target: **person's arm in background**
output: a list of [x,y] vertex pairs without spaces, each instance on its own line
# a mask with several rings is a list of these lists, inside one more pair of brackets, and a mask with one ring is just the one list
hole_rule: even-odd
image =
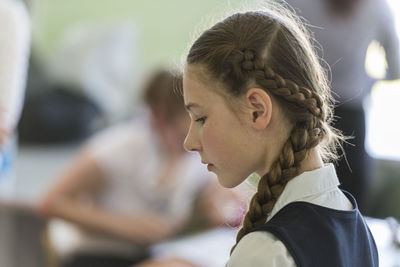
[[12,134],[16,127],[19,118],[23,103],[24,94],[29,55],[30,41],[30,24],[29,17],[24,5],[21,1],[0,0],[0,149],[5,141],[6,137]]
[[[210,179],[201,192],[196,203],[194,210],[199,212],[201,214],[197,214],[197,219],[201,219],[206,225],[209,230],[216,227],[226,226],[230,228],[240,225],[242,218],[245,213],[248,200],[247,192],[240,192],[244,188],[236,189],[228,189],[221,186],[216,178],[217,177],[210,177]],[[130,267],[192,267],[207,266],[203,263],[201,264],[193,259],[188,258],[183,254],[177,254],[159,258],[152,258]],[[185,245],[190,246],[190,242]],[[210,255],[211,258],[216,255]]]
[[238,189],[227,189],[220,185],[217,179],[213,177],[200,194],[198,202],[198,208],[204,217],[204,220],[209,227],[227,226],[232,227],[236,227],[240,225],[247,206],[245,196],[238,191]]
[[56,182],[44,197],[38,207],[38,212],[43,216],[60,218],[76,224],[84,228],[114,235],[146,245],[163,240],[173,235],[179,230],[180,226],[167,221],[155,214],[137,214],[137,216],[116,214],[99,208],[84,201],[85,196],[96,194],[101,194],[101,192],[107,185],[105,182],[105,175],[100,168],[92,155],[87,151],[83,151],[78,156],[70,168],[68,168]]
[[386,1],[377,1],[381,6],[377,9],[378,11],[377,18],[379,22],[378,33],[378,42],[384,47],[387,66],[386,75],[385,79],[390,80],[400,79],[400,50],[399,37],[396,31],[395,27],[395,23],[393,14]]

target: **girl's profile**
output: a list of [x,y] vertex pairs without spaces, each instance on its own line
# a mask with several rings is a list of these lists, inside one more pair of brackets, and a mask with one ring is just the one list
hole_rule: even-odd
[[378,258],[375,242],[358,209],[357,204],[352,196],[338,188],[339,180],[330,161],[335,159],[335,151],[342,138],[339,132],[332,127],[332,101],[326,76],[318,61],[307,33],[297,18],[283,7],[272,7],[264,10],[233,14],[202,33],[189,49],[183,76],[183,95],[186,108],[192,120],[184,145],[187,150],[197,152],[210,171],[216,174],[220,183],[226,187],[236,187],[253,173],[258,173],[260,179],[232,251],[228,266],[378,266]]

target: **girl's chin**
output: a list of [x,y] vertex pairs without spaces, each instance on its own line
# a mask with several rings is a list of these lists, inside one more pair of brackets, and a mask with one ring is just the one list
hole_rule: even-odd
[[240,181],[236,181],[238,180],[234,179],[230,176],[226,176],[216,173],[217,176],[220,184],[224,187],[227,188],[233,188],[240,184],[242,182]]

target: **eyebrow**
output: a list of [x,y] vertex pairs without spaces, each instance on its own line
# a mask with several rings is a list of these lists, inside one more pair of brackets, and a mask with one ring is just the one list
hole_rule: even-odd
[[194,107],[195,108],[199,108],[201,107],[197,104],[193,103],[187,103],[189,104],[185,105],[185,109],[189,111],[190,109]]

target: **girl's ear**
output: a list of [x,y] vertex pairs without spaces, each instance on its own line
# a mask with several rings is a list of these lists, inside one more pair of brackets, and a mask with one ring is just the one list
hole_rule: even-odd
[[271,98],[267,92],[259,88],[252,88],[247,91],[246,96],[246,101],[251,113],[250,115],[252,120],[252,124],[253,128],[257,130],[261,130],[265,129],[268,125],[271,119],[272,111],[272,103]]

